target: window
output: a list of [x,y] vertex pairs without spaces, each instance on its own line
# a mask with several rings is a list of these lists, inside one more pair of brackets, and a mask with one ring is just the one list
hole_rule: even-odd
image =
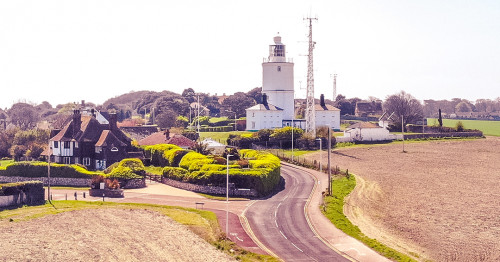
[[54,141],[54,148],[58,148],[59,144],[58,141]]
[[253,111],[252,116],[253,117],[255,117],[255,113]]
[[252,129],[255,129],[255,123],[256,122],[252,121]]
[[70,148],[70,141],[64,141],[64,148]]
[[281,72],[281,66],[278,66],[277,69],[278,72]]
[[83,160],[83,165],[88,166],[90,166],[90,163],[91,161],[89,157],[84,157]]
[[63,158],[64,164],[71,164],[71,158],[69,157],[65,157]]

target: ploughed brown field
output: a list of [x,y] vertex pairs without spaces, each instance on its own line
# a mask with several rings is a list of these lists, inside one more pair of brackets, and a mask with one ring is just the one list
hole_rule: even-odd
[[110,209],[90,209],[61,213],[23,222],[4,224],[0,227],[2,234],[0,244],[0,261],[197,261],[204,262],[235,261],[227,256],[183,226],[178,224],[168,217],[152,211],[133,209],[129,210],[108,208]]
[[[359,226],[365,234],[410,255],[418,254],[417,260],[454,261],[500,261],[500,137],[489,137],[485,139],[470,140],[405,143],[406,153],[402,153],[402,144],[379,145],[359,148],[336,149],[332,155],[332,163],[357,175],[357,186],[347,201],[344,212],[353,223]],[[307,155],[311,159],[318,159],[318,154]],[[327,153],[323,151],[323,159],[326,163]]]

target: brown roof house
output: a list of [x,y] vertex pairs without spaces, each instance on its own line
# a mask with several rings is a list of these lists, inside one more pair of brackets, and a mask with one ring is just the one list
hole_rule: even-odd
[[195,142],[182,135],[178,134],[171,134],[169,130],[166,130],[166,131],[154,133],[147,137],[138,141],[138,144],[142,146],[148,145],[165,144],[171,144],[176,145],[184,149],[190,149],[194,147],[195,146]]
[[49,140],[51,156],[51,160],[57,163],[68,164],[84,164],[88,169],[95,170],[101,170],[114,163],[130,157],[140,157],[142,154],[135,149],[131,144],[131,139],[124,134],[117,126],[117,119],[116,114],[110,114],[109,124],[102,124],[92,115],[81,115],[80,110],[74,110],[72,119],[65,127]]

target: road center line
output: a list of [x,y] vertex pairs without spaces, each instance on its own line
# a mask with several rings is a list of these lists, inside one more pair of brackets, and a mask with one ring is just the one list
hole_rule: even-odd
[[[284,238],[288,240],[288,238],[284,235],[282,231],[281,230],[279,231]],[[295,246],[293,243],[291,244]],[[300,249],[299,248],[299,250],[300,250]]]

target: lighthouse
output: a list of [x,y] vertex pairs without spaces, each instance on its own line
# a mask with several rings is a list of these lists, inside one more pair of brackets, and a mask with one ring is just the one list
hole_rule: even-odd
[[262,93],[267,95],[268,103],[274,105],[279,108],[283,109],[283,120],[290,120],[294,118],[294,64],[292,60],[286,58],[286,46],[281,41],[281,36],[274,36],[274,44],[269,46],[269,55],[267,59],[265,57],[262,66],[263,72],[262,89]]

